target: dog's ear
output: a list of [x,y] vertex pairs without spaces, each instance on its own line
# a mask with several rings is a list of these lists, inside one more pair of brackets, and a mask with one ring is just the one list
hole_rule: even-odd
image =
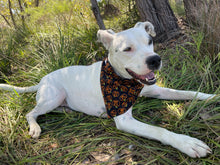
[[97,34],[98,42],[101,42],[107,50],[108,49],[109,49],[113,39],[113,35],[116,33],[112,30],[111,29],[107,30],[98,30]]
[[156,31],[155,33],[154,27],[150,22],[146,21],[147,22],[141,22],[135,23],[137,24],[133,27],[136,28],[144,28],[148,34],[152,36],[153,37],[157,36],[156,35]]

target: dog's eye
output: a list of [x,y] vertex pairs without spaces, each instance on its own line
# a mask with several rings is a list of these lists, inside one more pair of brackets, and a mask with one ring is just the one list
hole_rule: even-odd
[[153,41],[152,38],[150,38],[148,44],[149,45],[151,45]]
[[132,48],[130,47],[128,47],[123,50],[124,51],[126,52],[131,51]]
[[150,38],[148,44],[149,45],[151,45],[153,42],[152,38]]

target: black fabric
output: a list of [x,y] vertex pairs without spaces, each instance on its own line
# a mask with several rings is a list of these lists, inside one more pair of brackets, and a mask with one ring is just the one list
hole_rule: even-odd
[[100,80],[101,84],[101,88],[105,104],[107,111],[108,118],[112,118],[116,116],[120,115],[126,112],[135,102],[139,94],[144,86],[143,84],[134,79],[124,79],[117,75],[114,71],[114,70],[108,60],[104,60],[102,64]]

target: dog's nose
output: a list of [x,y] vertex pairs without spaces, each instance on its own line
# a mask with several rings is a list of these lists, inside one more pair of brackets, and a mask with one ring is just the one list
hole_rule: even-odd
[[161,64],[161,60],[160,56],[156,55],[155,55],[148,57],[146,61],[146,65],[147,64],[149,69],[151,70],[155,70],[159,69],[159,68]]

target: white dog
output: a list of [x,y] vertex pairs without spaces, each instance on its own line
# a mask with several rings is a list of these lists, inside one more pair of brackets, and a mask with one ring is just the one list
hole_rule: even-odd
[[160,69],[162,64],[161,59],[154,51],[153,47],[152,38],[156,35],[152,24],[148,22],[139,22],[132,28],[115,34],[112,30],[99,30],[97,34],[99,40],[109,52],[108,58],[104,61],[97,62],[89,66],[72,66],[57,70],[43,77],[39,84],[29,87],[17,87],[4,84],[0,84],[0,89],[15,91],[19,93],[32,92],[37,91],[36,99],[37,104],[33,110],[26,115],[30,128],[29,134],[34,138],[38,138],[41,132],[41,128],[36,121],[37,117],[53,110],[60,106],[66,106],[74,110],[88,114],[93,116],[113,118],[118,129],[143,137],[160,141],[164,144],[171,145],[191,157],[203,157],[212,151],[206,144],[199,140],[185,135],[174,133],[162,128],[146,124],[139,121],[132,117],[132,106],[138,96],[153,97],[153,98],[179,100],[190,100],[195,98],[201,100],[213,98],[215,95],[201,93],[190,91],[183,91],[165,88],[155,85],[156,80],[154,75],[154,71]]

